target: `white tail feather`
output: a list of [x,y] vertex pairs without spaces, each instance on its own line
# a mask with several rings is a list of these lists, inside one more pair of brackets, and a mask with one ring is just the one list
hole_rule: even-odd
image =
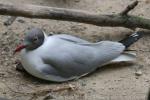
[[134,53],[125,52],[118,57],[111,61],[111,63],[122,62],[127,62],[130,61],[128,62],[133,61],[136,59],[136,54]]

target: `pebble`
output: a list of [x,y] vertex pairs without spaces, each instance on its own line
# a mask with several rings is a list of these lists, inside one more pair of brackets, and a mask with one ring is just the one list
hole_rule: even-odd
[[136,76],[141,76],[142,75],[142,71],[141,70],[137,70],[135,73]]
[[81,84],[82,86],[86,86],[86,83],[82,82]]
[[49,93],[46,97],[45,96],[43,100],[47,100],[54,99],[54,97],[50,94]]
[[25,23],[25,21],[21,19],[16,20],[21,23]]

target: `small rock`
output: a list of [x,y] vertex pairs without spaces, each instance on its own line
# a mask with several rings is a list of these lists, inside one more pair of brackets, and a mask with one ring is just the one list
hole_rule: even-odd
[[96,85],[95,81],[93,84],[94,85]]
[[26,72],[21,63],[22,62],[16,62],[16,70],[20,72]]
[[145,80],[145,82],[149,82],[149,80]]
[[0,77],[1,77],[5,76],[5,73],[0,73]]
[[23,23],[25,23],[25,21],[21,19],[18,19],[18,22]]
[[3,94],[8,94],[5,92],[3,92]]
[[1,33],[4,35],[8,35],[8,34],[7,30],[6,32]]
[[137,70],[135,73],[136,76],[141,76],[142,75],[142,71],[141,70]]
[[43,100],[47,100],[54,99],[54,97],[50,94],[49,94],[43,98]]
[[81,84],[82,86],[86,86],[86,83],[82,82]]

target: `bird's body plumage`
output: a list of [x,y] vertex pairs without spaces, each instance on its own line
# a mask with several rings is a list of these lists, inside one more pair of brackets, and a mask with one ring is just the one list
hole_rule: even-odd
[[123,44],[118,42],[104,41],[93,43],[87,41],[73,36],[62,34],[63,35],[58,35],[46,36],[43,44],[39,47],[33,50],[29,51],[25,49],[24,48],[21,52],[21,61],[26,71],[35,76],[42,79],[59,82],[65,81],[77,78],[85,74],[87,74],[93,71],[100,66],[110,62],[121,55],[124,51],[125,47]]

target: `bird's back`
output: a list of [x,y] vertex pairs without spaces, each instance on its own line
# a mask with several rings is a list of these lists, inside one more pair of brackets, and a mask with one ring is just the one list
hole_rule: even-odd
[[124,46],[120,43],[117,42],[103,41],[96,43],[83,42],[68,38],[62,37],[49,37],[52,38],[48,40],[45,47],[49,48],[50,51],[46,51],[43,57],[43,60],[44,62],[53,66],[58,70],[66,77],[68,77],[76,75],[81,75],[85,73],[88,73],[94,70],[99,66],[104,64],[112,60],[120,55],[120,53],[122,53],[124,49]]

